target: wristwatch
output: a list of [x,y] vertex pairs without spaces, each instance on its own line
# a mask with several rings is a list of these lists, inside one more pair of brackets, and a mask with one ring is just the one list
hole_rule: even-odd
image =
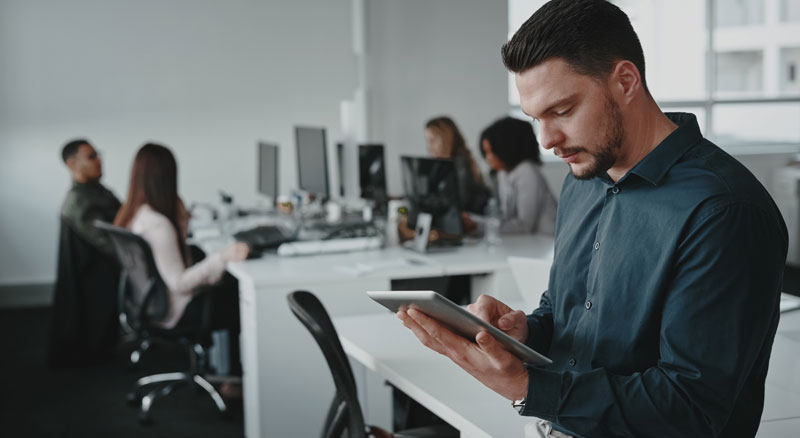
[[524,409],[526,405],[526,398],[521,398],[523,399],[517,400],[512,402],[512,407],[516,409],[519,414],[521,414]]

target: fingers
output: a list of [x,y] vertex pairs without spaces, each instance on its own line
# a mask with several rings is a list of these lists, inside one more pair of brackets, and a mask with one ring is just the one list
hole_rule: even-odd
[[468,306],[468,310],[480,318],[489,323],[496,326],[498,318],[511,311],[509,307],[495,298],[484,294],[483,294],[478,297],[475,303]]
[[524,312],[520,310],[516,310],[502,316],[498,319],[497,326],[499,328],[502,330],[510,330],[522,324],[526,324],[527,320],[526,316]]
[[488,332],[482,331],[476,336],[476,341],[481,349],[486,355],[494,368],[504,371],[515,365],[520,360],[509,352],[492,336]]
[[466,339],[456,334],[422,312],[413,308],[403,312],[398,312],[398,316],[408,328],[412,330],[417,337],[425,346],[451,358],[453,360],[458,363],[462,362],[466,351],[471,348],[474,348],[474,344]]
[[476,302],[468,305],[466,309],[483,320],[490,323],[493,323],[493,318],[497,318],[492,314],[493,306],[492,307],[490,297],[486,295],[480,295]]
[[437,340],[441,344],[449,349],[461,349],[468,348],[471,343],[466,339],[454,333],[439,323],[439,322],[420,311],[412,308],[406,312],[428,335]]
[[397,316],[402,322],[404,326],[411,330],[421,343],[427,347],[441,354],[446,355],[446,349],[420,325],[405,311],[397,311]]

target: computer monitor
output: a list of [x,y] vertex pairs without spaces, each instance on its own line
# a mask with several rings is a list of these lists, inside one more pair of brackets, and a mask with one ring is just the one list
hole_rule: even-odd
[[339,177],[339,193],[340,197],[344,198],[345,194],[345,173],[347,169],[345,167],[345,145],[342,143],[337,143],[336,147],[337,153],[337,166]]
[[361,198],[373,200],[379,206],[385,205],[387,201],[386,192],[386,172],[384,152],[384,146],[379,144],[363,144],[358,146],[359,156],[359,178]]
[[329,197],[327,162],[326,133],[324,128],[300,127],[295,127],[298,166],[299,184],[300,189],[318,196],[325,198]]
[[459,197],[458,180],[455,166],[453,160],[404,156],[401,159],[402,178],[405,194],[409,202],[408,215],[408,225],[412,228],[416,228],[416,216],[421,212],[432,214],[432,221],[431,228],[437,230],[445,236],[450,237],[459,237],[463,235],[463,224],[461,216],[462,207]]
[[258,166],[258,192],[266,196],[270,197],[273,203],[276,201],[278,194],[278,146],[275,144],[264,142],[259,142],[257,146]]

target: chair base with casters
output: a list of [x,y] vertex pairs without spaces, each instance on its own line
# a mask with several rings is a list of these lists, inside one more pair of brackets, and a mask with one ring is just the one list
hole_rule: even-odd
[[305,291],[296,291],[288,294],[287,298],[291,311],[310,332],[322,351],[329,366],[336,388],[336,392],[325,420],[321,435],[322,438],[385,438],[458,437],[460,432],[446,424],[401,431],[392,433],[376,427],[365,424],[362,411],[358,400],[354,377],[350,365],[329,315],[320,301],[312,293]]
[[[183,372],[172,372],[150,375],[139,378],[127,396],[128,403],[139,408],[138,418],[141,424],[152,424],[151,409],[156,400],[167,395],[182,386],[194,386],[204,391],[210,396],[222,418],[228,420],[228,407],[223,399],[212,383],[236,380],[206,374],[208,367],[208,355],[205,347],[200,342],[180,342],[187,350],[190,360],[190,370]],[[151,346],[154,340],[150,339],[141,343],[139,348],[131,353],[131,364],[137,364],[141,358],[141,354]],[[169,343],[169,341],[157,340],[158,343]]]

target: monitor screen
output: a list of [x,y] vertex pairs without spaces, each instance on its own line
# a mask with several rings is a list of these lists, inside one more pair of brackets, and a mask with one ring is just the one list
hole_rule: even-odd
[[257,147],[258,163],[258,192],[269,197],[270,197],[274,203],[278,195],[278,145],[264,142],[259,142]]
[[339,195],[343,198],[345,195],[345,171],[346,173],[345,164],[345,145],[342,143],[337,143],[336,147],[337,151],[337,163],[339,178]]
[[384,152],[384,146],[377,144],[365,144],[358,147],[359,153],[359,177],[361,193],[361,198],[373,200],[377,203],[381,204],[386,202],[386,174]]
[[402,177],[405,194],[409,201],[408,224],[413,229],[416,225],[416,217],[419,212],[425,212],[431,214],[433,219],[431,227],[452,236],[461,236],[463,232],[463,223],[461,217],[461,205],[459,197],[458,180],[455,166],[453,160],[403,156],[401,159]]
[[326,137],[324,128],[295,127],[299,181],[299,189],[321,196],[325,198],[329,197],[328,183],[327,160]]

